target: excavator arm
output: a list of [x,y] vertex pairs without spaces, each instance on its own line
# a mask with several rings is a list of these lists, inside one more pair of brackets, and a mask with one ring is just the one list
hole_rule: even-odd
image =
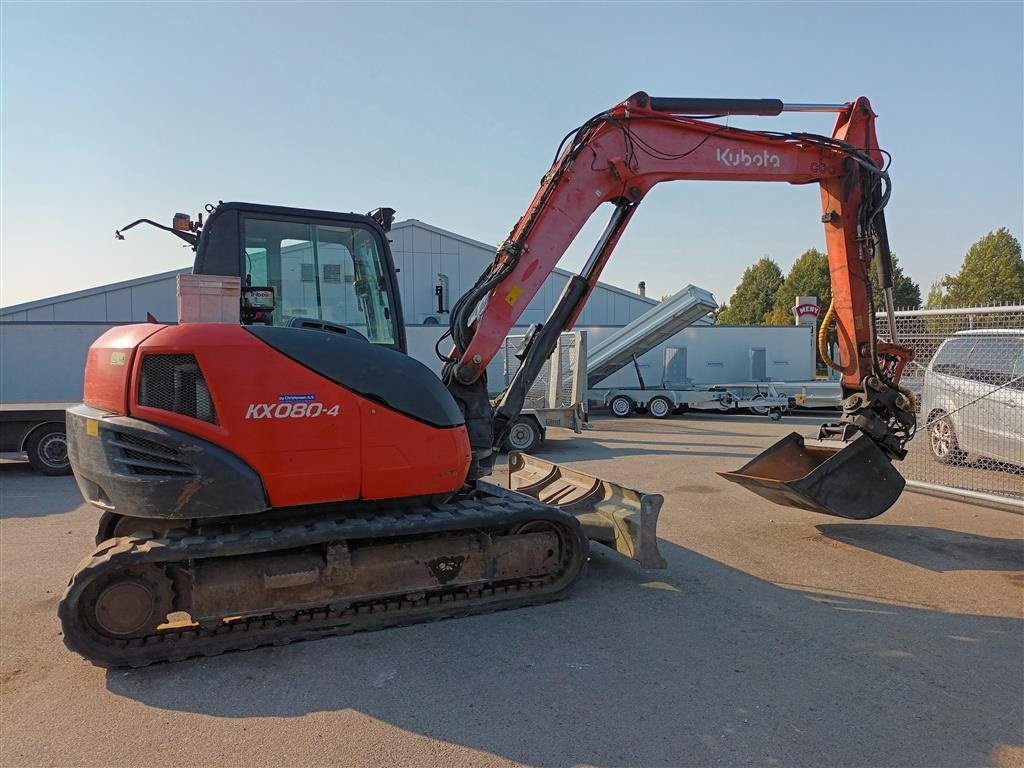
[[[839,343],[839,360],[832,360],[822,342],[823,358],[840,372],[845,410],[840,424],[823,426],[819,437],[845,446],[863,433],[877,448],[869,460],[902,458],[915,427],[913,396],[899,385],[900,374],[912,353],[901,346],[877,341],[871,287],[874,264],[891,313],[891,262],[883,211],[889,195],[889,180],[875,134],[875,116],[866,98],[842,105],[786,105],[776,100],[739,100],[652,98],[641,91],[568,134],[529,206],[478,281],[452,308],[450,332],[455,346],[445,363],[443,378],[464,409],[478,463],[476,473],[485,475],[493,462],[493,450],[521,409],[528,389],[563,331],[572,327],[638,205],[657,183],[680,180],[767,181],[820,185],[833,300],[825,322],[834,322]],[[485,370],[507,335],[581,229],[600,206],[612,204],[610,220],[582,270],[570,280],[547,322],[529,330],[521,369],[496,402],[486,398]],[[745,130],[713,122],[708,118],[729,115],[776,115],[784,111],[836,111],[838,116],[832,136]]]

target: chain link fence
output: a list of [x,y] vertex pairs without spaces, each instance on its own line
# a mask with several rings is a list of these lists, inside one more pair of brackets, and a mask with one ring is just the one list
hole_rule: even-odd
[[[562,409],[575,407],[584,401],[586,386],[585,332],[575,331],[561,334],[557,349],[545,363],[542,370],[531,386],[524,405],[524,409]],[[502,353],[502,370],[504,379],[500,387],[506,387],[522,363],[516,355],[521,351],[526,337],[521,334],[506,337]]]
[[[912,348],[915,357],[904,373],[902,381],[918,398],[918,434],[909,445],[909,454],[899,467],[911,487],[934,492],[954,492],[967,498],[1024,507],[1024,305],[954,309],[901,311],[895,313],[895,335],[897,343]],[[879,338],[890,340],[892,335],[884,312],[877,316]]]

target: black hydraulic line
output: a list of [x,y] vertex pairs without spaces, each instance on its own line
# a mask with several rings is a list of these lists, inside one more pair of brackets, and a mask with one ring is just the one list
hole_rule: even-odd
[[115,231],[115,238],[119,240],[124,240],[123,232],[124,232],[140,224],[147,224],[172,234],[183,240],[194,248],[198,241],[198,235],[193,232],[187,232],[176,230],[151,220],[143,218],[135,221]]
[[631,357],[634,366],[638,381],[639,387],[642,392],[646,390],[645,382],[643,378],[640,366],[637,358],[634,353]]
[[885,221],[883,212],[879,212],[874,219],[873,224],[875,232],[873,247],[873,254],[880,287],[884,289],[893,287],[893,272],[892,255],[890,249]]

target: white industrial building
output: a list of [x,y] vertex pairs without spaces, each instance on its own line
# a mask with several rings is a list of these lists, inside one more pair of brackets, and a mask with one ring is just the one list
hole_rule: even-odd
[[[159,321],[176,321],[176,276],[191,271],[189,267],[7,307],[0,309],[0,346],[4,362],[0,370],[0,402],[71,401],[81,398],[81,379],[87,346],[111,325],[146,321],[148,313]],[[472,285],[487,263],[492,261],[496,247],[414,219],[395,223],[389,235],[398,276],[411,355],[433,368],[439,368],[433,345],[448,326],[447,308]],[[666,347],[689,349],[686,377],[698,384],[750,379],[749,357],[753,348],[765,349],[766,378],[791,380],[813,378],[813,358],[808,328],[746,328],[740,333],[727,334],[723,328],[690,328],[639,359],[646,380],[659,383],[665,374]],[[577,325],[596,340],[647,312],[658,301],[602,282],[592,293]],[[571,273],[557,268],[525,311],[520,322],[525,326],[545,321]],[[634,384],[636,376],[625,369],[608,382],[610,387]],[[729,337],[729,346],[720,342]]]
[[[447,316],[438,310],[437,286],[442,286],[444,294],[441,298],[444,310],[469,288],[494,256],[496,247],[413,219],[394,223],[389,237],[399,281],[405,320],[408,325],[436,324],[447,325]],[[180,269],[8,307],[0,309],[0,321],[71,322],[106,323],[145,322],[148,312],[159,320],[176,320],[175,278],[179,274],[189,272],[191,267]],[[602,283],[591,296],[580,318],[580,325],[624,325],[658,303],[653,299]],[[522,315],[524,325],[543,321],[557,300],[570,273],[557,268]]]

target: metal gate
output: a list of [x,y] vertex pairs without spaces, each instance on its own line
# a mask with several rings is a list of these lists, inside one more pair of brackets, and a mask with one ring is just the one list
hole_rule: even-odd
[[[584,402],[587,384],[586,379],[586,331],[573,331],[560,334],[558,346],[545,364],[528,392],[524,408],[537,410],[574,408]],[[526,336],[512,335],[505,338],[503,350],[503,381],[501,387],[507,386],[522,364],[516,355],[522,348]]]
[[[902,380],[918,400],[918,433],[909,446],[909,455],[899,468],[908,479],[908,487],[1024,510],[1024,305],[955,309],[900,311],[895,314],[896,341],[914,350],[915,360],[909,364]],[[877,318],[879,337],[889,340],[890,335],[887,318],[881,312]]]

